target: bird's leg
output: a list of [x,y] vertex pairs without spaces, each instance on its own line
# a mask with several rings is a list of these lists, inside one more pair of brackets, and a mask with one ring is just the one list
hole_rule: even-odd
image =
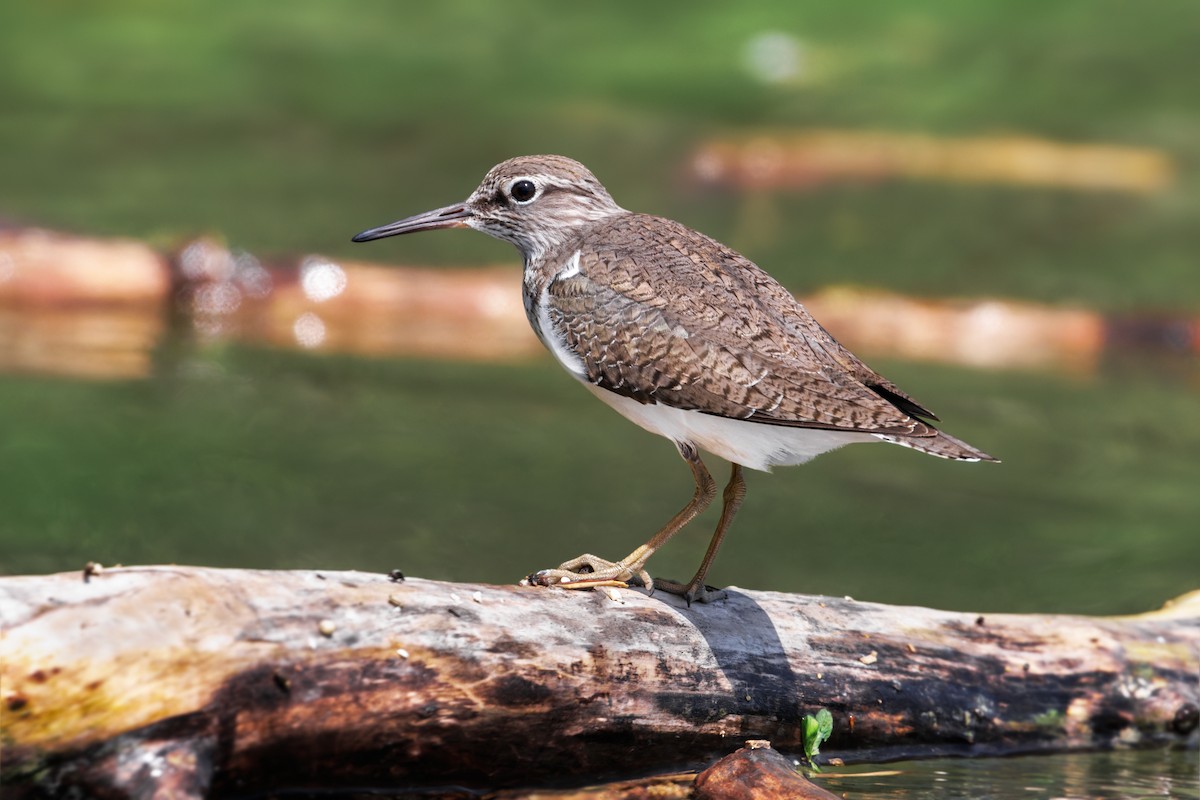
[[[627,582],[635,579],[652,592],[655,584],[643,567],[649,558],[682,528],[710,504],[716,493],[716,483],[701,460],[695,447],[689,443],[677,443],[678,451],[692,470],[696,488],[690,501],[647,542],[619,561],[613,562],[587,554],[563,563],[556,569],[541,570],[526,577],[529,584],[546,586],[555,585],[567,588],[591,588],[596,586]],[[702,579],[716,547],[714,543],[697,578]]]
[[731,477],[723,492],[723,504],[722,513],[701,564],[693,578],[686,585],[672,581],[660,580],[656,586],[661,590],[682,596],[689,605],[693,602],[705,603],[714,600],[722,599],[726,596],[724,592],[715,590],[703,583],[706,574],[714,560],[729,526],[744,499],[746,488],[740,464],[733,463]]

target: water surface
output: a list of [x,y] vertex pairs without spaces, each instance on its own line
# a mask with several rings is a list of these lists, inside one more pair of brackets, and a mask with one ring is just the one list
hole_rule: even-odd
[[[422,577],[504,583],[586,551],[620,558],[654,532],[692,493],[691,475],[668,442],[632,426],[589,395],[546,357],[510,364],[455,363],[310,355],[168,339],[159,347],[150,379],[101,382],[12,375],[0,376],[0,418],[7,420],[0,444],[0,570],[11,573],[78,569],[88,560],[127,564],[165,562],[243,567],[402,570]],[[748,475],[749,495],[710,578],[720,584],[968,610],[1118,613],[1142,612],[1196,586],[1200,553],[1196,455],[1200,448],[1195,389],[1183,377],[1113,368],[1092,376],[998,373],[900,363],[876,363],[877,367],[941,415],[949,431],[1004,458],[1001,465],[951,463],[880,443],[847,447],[800,467]],[[712,509],[649,562],[653,575],[685,577],[695,569],[715,520]],[[723,481],[727,466],[710,458],[713,474]]]
[[1193,800],[1200,795],[1200,759],[1195,752],[1174,751],[1124,752],[984,759],[937,760],[829,769],[815,780],[829,790],[856,800],[1010,800],[1017,798],[1056,800],[1146,800],[1150,798]]

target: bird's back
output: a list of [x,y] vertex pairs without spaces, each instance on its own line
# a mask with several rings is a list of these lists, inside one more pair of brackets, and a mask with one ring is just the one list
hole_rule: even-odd
[[[623,213],[581,228],[579,234],[547,256],[545,294],[548,321],[581,358],[589,383],[635,400],[775,426],[865,432],[947,458],[991,458],[941,433],[919,417],[937,417],[838,343],[787,290],[753,262],[728,247],[678,222],[648,215]],[[574,267],[555,273],[555,266],[571,261]]]

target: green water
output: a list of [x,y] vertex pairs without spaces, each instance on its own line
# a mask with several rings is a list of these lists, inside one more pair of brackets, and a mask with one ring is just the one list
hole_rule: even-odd
[[1005,759],[925,761],[827,770],[817,781],[825,788],[856,800],[907,800],[933,798],[948,800],[1008,800],[1019,797],[1031,800],[1061,798],[1087,798],[1091,800],[1141,800],[1152,798],[1191,800],[1200,796],[1200,765],[1194,752],[1163,751],[1143,753],[1124,752],[1061,756],[1029,756]]
[[[1189,0],[1028,2],[931,0],[835,2],[652,3],[616,0],[580,11],[534,0],[497,4],[459,0],[415,5],[372,0],[341,4],[293,0],[285,12],[262,0],[223,5],[219,14],[204,0],[181,0],[162,6],[137,0],[110,0],[85,4],[4,3],[0,13],[0,215],[93,232],[149,237],[165,244],[208,230],[254,252],[315,250],[339,257],[369,257],[347,240],[355,231],[463,198],[491,164],[520,153],[561,152],[587,163],[624,206],[682,219],[747,253],[796,290],[849,281],[923,295],[1001,295],[1106,308],[1186,311],[1200,306],[1195,268],[1200,214],[1200,110],[1195,89],[1200,5]],[[689,154],[705,138],[809,128],[892,131],[950,136],[1031,135],[1069,143],[1099,142],[1160,149],[1177,173],[1168,192],[1148,196],[905,182],[836,187],[776,197],[766,220],[761,205],[717,191],[697,192],[684,176]],[[431,235],[408,240],[395,258],[412,263],[476,263],[511,258],[507,246],[478,236],[452,243]],[[746,66],[754,37],[774,31],[794,37],[802,68],[789,82],[765,83]]]
[[[670,444],[631,425],[583,391],[547,357],[528,364],[479,365],[318,357],[249,349],[165,347],[151,380],[105,383],[8,376],[0,378],[0,418],[10,421],[0,448],[4,510],[0,526],[0,568],[8,572],[66,570],[93,559],[104,563],[170,562],[253,567],[353,568],[468,581],[507,582],[585,551],[620,557],[642,542],[691,495],[691,476]],[[883,362],[877,366],[936,410],[954,433],[1001,456],[1003,464],[957,464],[883,444],[849,446],[801,467],[748,475],[749,495],[711,579],[750,588],[852,595],[859,599],[985,611],[1137,612],[1198,586],[1200,501],[1194,460],[1200,445],[1195,389],[1172,378],[1116,368],[1089,378],[975,371]],[[655,575],[685,577],[695,568],[715,519],[715,510],[693,524],[650,563]]]

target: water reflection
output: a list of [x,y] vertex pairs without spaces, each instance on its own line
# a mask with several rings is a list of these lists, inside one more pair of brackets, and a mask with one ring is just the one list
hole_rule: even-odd
[[150,371],[151,353],[164,336],[171,280],[166,259],[143,243],[118,238],[101,242],[38,229],[4,229],[0,231],[0,371],[63,374],[86,378],[129,378],[145,376]]
[[135,308],[49,309],[13,309],[0,306],[0,373],[45,373],[92,379],[121,379],[145,377],[150,373],[153,349],[161,342],[167,327],[164,314],[157,309]]
[[[281,348],[376,355],[486,360],[521,360],[541,352],[521,309],[518,265],[465,269],[402,268],[333,260],[317,255],[265,264],[257,258],[204,238],[188,244],[172,260],[125,241],[81,239],[36,231],[0,234],[0,370],[122,378],[148,375],[151,351],[163,341],[165,317],[172,316],[178,332],[204,342],[226,340]],[[982,367],[1090,371],[1107,349],[1124,346],[1146,351],[1193,354],[1200,349],[1200,324],[1196,320],[1155,318],[1109,319],[1092,311],[996,300],[954,302],[917,299],[862,289],[831,288],[802,299],[820,320],[850,348],[871,357],[888,356]]]
[[906,800],[917,798],[970,798],[974,800],[1010,800],[1017,797],[1036,799],[1087,798],[1094,800],[1140,800],[1144,798],[1193,799],[1200,795],[1200,755],[1195,751],[1174,750],[982,759],[944,760],[890,764],[885,770],[873,765],[831,770],[818,780],[825,788],[848,797],[876,800]]

